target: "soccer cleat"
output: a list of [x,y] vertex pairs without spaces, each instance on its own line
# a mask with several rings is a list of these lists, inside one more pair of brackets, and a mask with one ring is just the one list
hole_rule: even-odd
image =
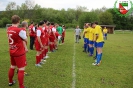
[[13,86],[16,82],[16,81],[11,82],[13,83],[9,83],[9,86]]
[[89,57],[92,57],[93,55],[94,54],[90,54]]
[[50,58],[49,57],[49,56],[45,56],[44,59]]
[[43,67],[39,64],[35,64],[36,67]]
[[45,63],[41,62],[38,64],[42,65]]
[[92,63],[93,66],[97,66],[97,63]]

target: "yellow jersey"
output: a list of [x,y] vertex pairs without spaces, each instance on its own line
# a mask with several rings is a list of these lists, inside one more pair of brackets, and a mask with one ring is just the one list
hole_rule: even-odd
[[108,30],[105,28],[104,30],[103,28],[103,33],[106,34],[107,34]]
[[89,28],[85,28],[84,30],[84,34],[85,38],[89,38]]
[[103,42],[104,41],[103,36],[102,30],[101,26],[97,25],[96,24],[95,31],[95,35],[98,35],[98,37],[96,41],[97,42]]
[[89,33],[89,40],[92,41],[93,41],[94,37],[94,29],[92,28],[90,28]]

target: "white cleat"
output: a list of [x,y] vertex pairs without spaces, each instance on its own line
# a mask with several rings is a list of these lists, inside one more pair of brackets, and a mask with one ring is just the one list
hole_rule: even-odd
[[49,57],[49,56],[45,56],[44,59],[50,58]]
[[35,64],[36,67],[43,67],[39,64]]
[[40,66],[41,65],[46,63],[40,62]]
[[97,63],[92,63],[93,66],[97,66]]

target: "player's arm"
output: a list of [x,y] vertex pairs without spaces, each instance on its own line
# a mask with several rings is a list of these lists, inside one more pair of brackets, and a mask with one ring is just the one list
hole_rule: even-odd
[[23,44],[25,48],[25,51],[28,52],[28,49],[25,41],[23,41]]

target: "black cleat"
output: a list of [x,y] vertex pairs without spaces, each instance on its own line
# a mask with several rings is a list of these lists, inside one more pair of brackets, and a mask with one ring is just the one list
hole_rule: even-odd
[[13,83],[9,83],[9,86],[13,86],[16,82],[16,81],[11,82]]

